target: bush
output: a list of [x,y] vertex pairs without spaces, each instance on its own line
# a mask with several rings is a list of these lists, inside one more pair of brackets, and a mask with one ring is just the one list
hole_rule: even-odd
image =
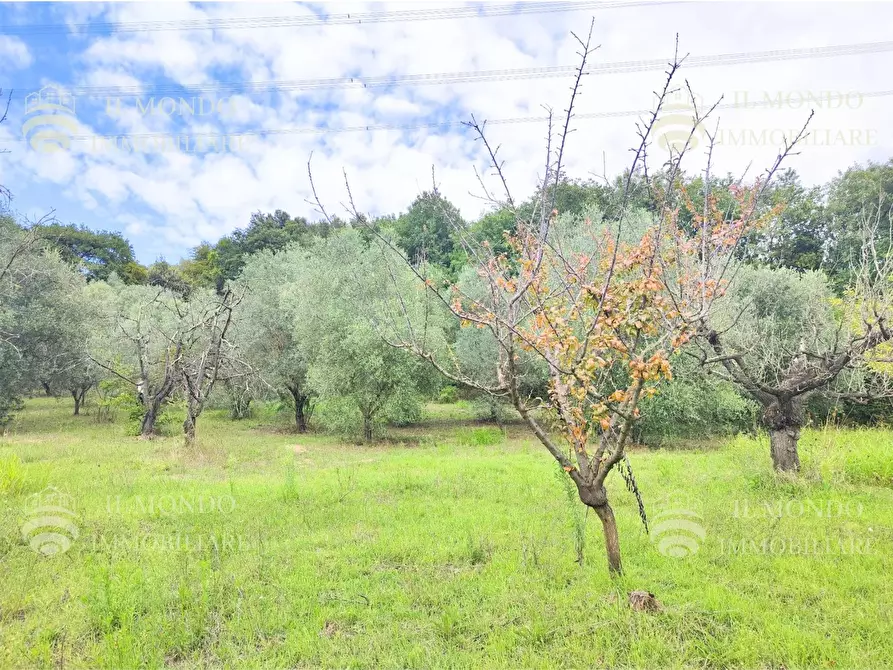
[[[325,431],[353,439],[361,439],[363,435],[363,420],[362,413],[352,398],[328,398],[319,400],[315,403],[314,416],[317,422]],[[375,418],[373,425],[373,436],[377,438],[383,436],[385,425],[406,426],[418,423],[422,417],[422,406],[421,397],[415,394],[405,393],[392,398]]]
[[821,395],[816,395],[809,398],[807,405],[807,413],[813,424],[818,425],[829,423],[845,426],[872,426],[881,427],[893,424],[893,402],[888,398],[879,398],[864,402],[858,402],[847,399],[834,399]]
[[97,410],[94,416],[94,420],[99,423],[113,423],[119,410],[126,411],[129,419],[132,415],[135,407],[140,408],[138,400],[130,386],[117,377],[101,380],[97,386]]
[[355,438],[362,435],[362,415],[356,404],[349,399],[343,398],[329,398],[318,401],[315,413],[316,420],[322,429],[328,432],[348,437]]
[[501,425],[513,418],[513,408],[506,402],[485,394],[479,394],[471,399],[470,404],[476,419],[480,421],[492,422]]
[[707,438],[719,435],[727,435],[754,430],[759,416],[759,409],[755,403],[739,394],[731,384],[707,376],[692,365],[679,361],[674,367],[674,379],[661,386],[654,397],[644,398],[640,404],[641,418],[636,427],[636,441],[652,446],[658,446],[670,438]]
[[422,418],[422,398],[418,395],[414,393],[403,393],[392,398],[387,404],[384,409],[383,422],[400,427],[407,426],[419,423]]
[[459,396],[458,387],[451,385],[447,385],[441,389],[436,399],[436,402],[442,404],[453,404],[459,401]]

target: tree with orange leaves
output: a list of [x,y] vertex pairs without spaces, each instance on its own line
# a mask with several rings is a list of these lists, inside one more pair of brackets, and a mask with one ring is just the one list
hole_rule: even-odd
[[[495,206],[515,213],[514,233],[505,232],[509,253],[497,253],[488,245],[469,242],[461,225],[455,225],[478,283],[473,291],[460,282],[443,290],[423,265],[404,259],[429,297],[464,326],[484,329],[497,345],[488,382],[469,374],[452,352],[435,352],[425,345],[424,331],[406,312],[405,328],[395,328],[385,336],[395,346],[414,351],[454,382],[496,396],[507,397],[532,432],[571,478],[583,503],[592,508],[602,523],[610,574],[623,573],[617,524],[608,497],[606,478],[617,467],[636,494],[643,522],[648,522],[626,451],[642,398],[655,393],[661,381],[672,378],[672,356],[694,336],[731,279],[726,273],[741,238],[773,213],[758,215],[757,202],[771,178],[800,136],[787,145],[764,177],[751,186],[737,185],[730,190],[737,207],[721,215],[709,178],[704,180],[704,210],[699,213],[682,184],[681,162],[692,136],[716,106],[702,115],[689,88],[694,114],[689,142],[671,157],[658,176],[650,176],[645,162],[652,132],[682,61],[677,56],[669,66],[666,83],[647,122],[641,125],[618,216],[607,224],[584,223],[581,229],[563,232],[555,202],[574,106],[591,51],[591,27],[588,39],[579,41],[581,60],[562,128],[553,147],[553,116],[549,112],[546,173],[539,187],[533,214],[520,215],[500,162],[481,125],[473,118],[469,125],[483,144],[505,195],[501,200],[488,196]],[[546,399],[522,392],[523,369],[531,357],[545,362],[550,386]],[[653,218],[644,223],[630,210],[633,182],[648,184],[655,204]],[[390,239],[375,230],[371,231],[390,252],[398,251]],[[350,200],[356,220],[364,220]]]

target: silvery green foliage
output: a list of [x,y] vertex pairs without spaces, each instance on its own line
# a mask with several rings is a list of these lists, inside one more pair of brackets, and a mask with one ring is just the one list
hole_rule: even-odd
[[[473,324],[458,329],[455,342],[455,355],[462,374],[477,383],[486,386],[495,386],[497,382],[497,371],[496,364],[499,345],[488,328],[480,328]],[[544,396],[548,379],[548,368],[541,356],[533,352],[517,351],[519,358],[518,364],[521,372],[521,393],[527,396]],[[469,298],[487,304],[491,303],[491,297],[483,280],[477,276],[473,268],[467,266],[460,275],[458,285],[463,294]]]
[[[606,229],[612,235],[616,234],[615,223],[605,222],[599,210],[590,204],[581,214],[561,214],[551,227],[549,241],[568,258],[583,253],[593,259],[591,266],[593,276],[596,271],[599,259],[595,257],[596,237],[602,235]],[[472,325],[460,329],[455,338],[455,354],[461,375],[483,386],[495,386],[497,382],[497,367],[498,343],[489,329],[476,327]],[[521,373],[521,393],[529,397],[546,397],[548,381],[548,365],[538,352],[518,351]],[[493,300],[489,287],[476,273],[474,267],[468,266],[459,276],[458,286],[467,299],[479,301],[485,304],[492,304]],[[649,222],[645,212],[630,213],[621,232],[621,239],[630,243],[640,239]],[[449,361],[444,361],[444,367],[450,369]]]
[[84,288],[84,280],[59,258],[58,253],[46,250],[37,237],[20,227],[10,217],[0,217],[0,422],[8,421],[11,411],[20,406],[20,397],[44,385],[64,384],[79,376],[84,356],[85,330],[90,316],[77,300]]
[[269,396],[272,391],[279,395],[286,394],[289,388],[305,389],[310,361],[317,348],[316,339],[302,327],[303,321],[314,308],[316,300],[304,290],[315,248],[294,245],[286,250],[275,253],[264,251],[250,256],[239,278],[239,283],[245,292],[242,302],[235,310],[231,338],[238,350],[238,355],[244,359],[261,380],[256,386],[259,394]]
[[[291,250],[278,255],[266,272],[281,284],[277,303],[283,312],[283,322],[290,320],[293,357],[286,359],[292,371],[306,363],[306,385],[321,399],[319,418],[330,428],[345,433],[362,433],[368,440],[386,420],[401,423],[418,418],[421,394],[432,383],[433,374],[427,364],[382,338],[411,327],[436,347],[443,348],[443,337],[436,312],[425,312],[424,294],[397,263],[388,264],[383,252],[375,246],[367,246],[355,230],[345,230],[306,250]],[[277,274],[271,268],[290,261],[291,270]]]
[[107,282],[91,282],[87,292],[90,299],[99,305],[100,332],[91,340],[92,356],[99,362],[109,367],[119,367],[122,374],[137,380],[143,367],[148,378],[153,382],[163,376],[170,348],[182,326],[178,310],[184,304],[183,299],[167,289],[153,286],[125,284],[113,274]]
[[679,354],[672,359],[673,380],[660,384],[659,391],[655,396],[643,399],[640,403],[641,418],[635,426],[635,440],[650,446],[660,446],[665,440],[678,437],[704,439],[718,435],[733,434],[753,430],[758,418],[758,407],[755,402],[740,394],[733,385],[710,374],[699,365],[695,359],[685,354]]
[[742,266],[732,282],[725,299],[720,301],[713,323],[716,330],[724,333],[722,339],[729,350],[743,353],[745,362],[752,376],[770,385],[779,386],[799,356],[828,356],[847,336],[840,315],[835,313],[832,301],[833,295],[827,277],[820,270],[801,273],[787,269],[770,269]]

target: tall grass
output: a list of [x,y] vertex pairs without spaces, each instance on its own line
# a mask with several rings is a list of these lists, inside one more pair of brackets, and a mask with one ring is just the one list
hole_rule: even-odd
[[[296,436],[256,421],[230,422],[223,411],[202,415],[198,447],[189,451],[176,436],[146,442],[125,435],[125,426],[69,417],[66,404],[33,400],[0,445],[0,667],[412,667],[889,668],[893,654],[893,488],[889,479],[893,433],[882,431],[806,431],[803,440],[804,474],[795,479],[774,476],[763,438],[735,438],[698,451],[636,451],[630,456],[653,528],[645,534],[636,503],[619,478],[609,478],[627,573],[618,584],[608,578],[600,526],[592,513],[581,522],[548,454],[522,432],[449,424],[448,406],[437,406],[437,440],[355,446],[318,434]],[[35,494],[49,484],[70,495],[79,533],[68,550],[51,558],[36,553],[21,533]],[[658,613],[633,612],[624,599],[633,588],[653,591],[664,606]],[[660,547],[679,545],[686,530],[678,521],[691,520],[704,531],[693,552],[675,558]]]

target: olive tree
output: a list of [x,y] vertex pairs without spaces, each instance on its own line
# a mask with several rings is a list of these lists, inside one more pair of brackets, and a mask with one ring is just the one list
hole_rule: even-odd
[[[410,309],[419,305],[421,295],[404,269],[397,270],[377,246],[367,247],[357,232],[350,230],[331,237],[309,257],[302,278],[290,297],[298,303],[296,329],[297,337],[315,344],[308,370],[308,382],[323,401],[335,402],[358,413],[363,438],[370,441],[385,418],[408,419],[418,415],[420,393],[432,377],[431,370],[407,352],[391,346],[380,337],[379,325],[400,317],[400,310],[393,300]],[[432,317],[426,335],[430,343],[442,342],[442,333]],[[388,289],[396,284],[397,293]]]
[[273,389],[290,404],[294,415],[295,427],[298,432],[305,432],[315,396],[308,383],[307,375],[310,362],[318,349],[318,334],[304,328],[302,322],[318,304],[303,286],[314,251],[308,248],[293,246],[287,250],[276,253],[262,251],[250,256],[239,278],[239,282],[245,292],[243,300],[237,309],[233,332],[233,340],[243,358],[264,382],[266,386]]
[[186,403],[186,415],[183,425],[186,446],[195,444],[197,421],[223,370],[232,371],[234,367],[226,364],[226,360],[235,358],[236,350],[226,338],[233,319],[233,310],[242,298],[228,289],[220,295],[208,289],[195,290],[187,303],[174,303],[179,323],[176,339],[171,340],[172,346],[176,346],[179,353],[173,360],[174,373],[181,384]]
[[[715,373],[736,384],[761,406],[761,424],[769,432],[771,457],[775,470],[794,473],[800,469],[798,442],[806,417],[806,403],[812,395],[838,392],[837,383],[858,381],[871,362],[875,351],[893,337],[888,283],[893,270],[889,259],[877,259],[877,276],[873,279],[860,272],[862,281],[842,299],[836,298],[824,273],[816,271],[799,274],[792,270],[742,268],[729,290],[722,307],[703,320],[699,335],[701,363],[716,369]],[[876,390],[860,384],[858,389],[848,384],[843,394],[876,394]]]
[[79,389],[90,384],[86,378],[85,349],[85,334],[90,315],[81,302],[85,281],[62,260],[58,252],[43,245],[36,225],[26,229],[8,217],[0,218],[0,377],[1,415],[8,417],[9,410],[20,405],[18,398],[24,393],[40,387],[47,389],[62,387]]
[[91,353],[92,360],[103,369],[127,383],[133,391],[142,411],[138,434],[147,438],[155,435],[157,419],[179,386],[177,362],[183,354],[185,330],[191,327],[182,320],[183,298],[166,288],[140,285],[126,285],[113,274],[108,283],[92,282],[92,289],[101,294],[98,298],[102,304],[102,320],[109,338],[94,343],[94,349]]

